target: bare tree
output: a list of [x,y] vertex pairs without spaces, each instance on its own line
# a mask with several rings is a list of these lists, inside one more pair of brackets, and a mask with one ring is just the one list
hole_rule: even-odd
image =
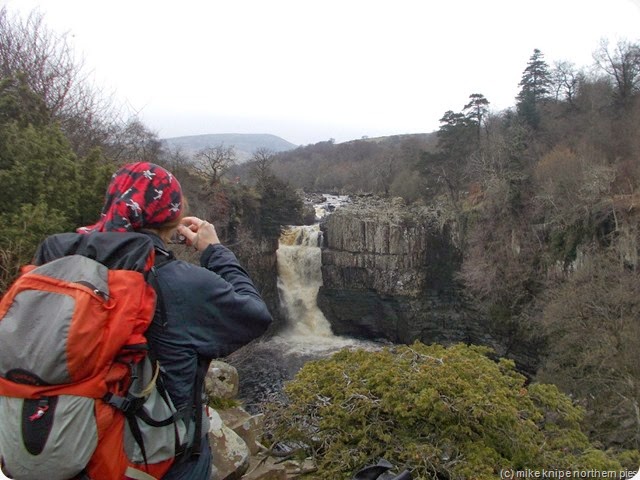
[[392,184],[399,168],[397,155],[392,149],[385,148],[374,157],[373,172],[376,176],[375,180],[378,187],[385,197],[389,197]]
[[42,14],[36,11],[31,13],[23,23],[18,17],[9,18],[6,6],[0,9],[0,29],[2,33],[0,44],[0,74],[4,77],[11,77],[19,73],[23,75],[29,87],[43,99],[53,115],[58,114],[66,107],[72,91],[80,76],[82,65],[77,62],[70,47],[67,42],[66,35],[56,36],[44,26]]
[[163,148],[161,154],[160,163],[165,166],[178,177],[182,176],[177,172],[182,172],[188,170],[188,166],[191,164],[189,156],[181,145],[175,145],[177,146]]
[[556,383],[587,407],[587,426],[591,431],[592,437],[606,444],[621,444],[629,448],[637,448],[640,444],[640,367],[636,357],[640,347],[640,324],[637,320],[640,313],[640,288],[637,273],[621,265],[616,252],[594,253],[589,251],[581,265],[569,278],[567,282],[547,291],[548,299],[542,313],[542,324],[547,335],[553,339],[548,356],[538,376],[539,381]]
[[202,149],[195,155],[196,164],[195,165],[196,170],[206,179],[211,186],[218,184],[223,176],[237,161],[235,150],[234,146],[225,147],[223,143],[215,146]]
[[598,50],[594,54],[594,59],[599,67],[609,75],[613,81],[616,93],[617,101],[622,105],[627,105],[631,98],[640,88],[640,45],[623,40],[619,41],[613,49],[610,49],[608,41],[603,39]]
[[265,147],[261,147],[254,152],[251,158],[252,165],[251,168],[251,173],[255,178],[257,183],[259,184],[272,175],[271,167],[275,159],[274,156],[275,155],[274,151]]
[[582,72],[576,70],[574,64],[566,61],[556,62],[552,71],[551,72],[551,85],[556,101],[565,100],[573,107],[579,85],[583,82],[584,76]]
[[10,17],[6,5],[0,9],[0,80],[20,76],[29,88],[43,100],[51,117],[58,122],[78,153],[84,154],[91,148],[104,142],[109,136],[108,127],[117,116],[110,98],[104,95],[89,82],[89,77],[84,71],[84,62],[76,57],[68,41],[68,33],[57,34],[49,30],[44,23],[44,16],[36,9],[23,20],[16,15]]
[[545,210],[545,221],[550,225],[558,226],[562,228],[569,228],[585,218],[590,218],[594,211],[601,208],[602,200],[611,194],[611,184],[615,177],[615,170],[607,164],[606,157],[598,155],[589,150],[580,150],[576,151],[563,147],[557,146],[541,158],[533,170],[533,178],[536,183],[536,199]]
[[114,126],[112,131],[111,138],[106,149],[110,157],[117,161],[146,160],[144,161],[158,162],[161,151],[161,143],[156,133],[150,130],[137,118],[133,118],[121,127]]

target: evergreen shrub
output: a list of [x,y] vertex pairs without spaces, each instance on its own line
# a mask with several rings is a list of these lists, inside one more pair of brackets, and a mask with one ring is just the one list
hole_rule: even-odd
[[456,345],[449,347],[416,343],[410,346],[393,346],[374,351],[344,349],[330,358],[307,363],[285,389],[287,400],[267,408],[267,424],[277,445],[287,448],[299,448],[302,455],[314,457],[317,469],[305,478],[330,479],[350,479],[357,470],[384,457],[400,469],[410,468],[414,479],[498,479],[502,470],[583,469],[618,470],[622,465],[613,455],[595,448],[580,428],[584,412],[553,385],[527,383],[526,378],[517,372],[512,361],[504,359],[493,360],[491,349],[477,346]]

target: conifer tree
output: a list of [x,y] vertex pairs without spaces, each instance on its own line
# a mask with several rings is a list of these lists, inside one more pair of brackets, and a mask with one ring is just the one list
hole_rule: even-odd
[[475,93],[470,95],[469,99],[470,101],[464,106],[463,111],[466,112],[466,118],[471,122],[476,125],[477,140],[479,145],[480,140],[482,124],[488,112],[488,106],[490,102],[481,94]]
[[50,123],[41,98],[30,90],[23,79],[6,78],[0,81],[0,186],[0,263],[0,294],[16,274],[19,266],[30,259],[36,246],[46,235],[71,228],[78,203],[77,173],[74,155],[68,142],[57,125]]
[[542,53],[539,49],[535,49],[524,71],[519,85],[521,89],[517,97],[517,107],[518,115],[528,124],[534,129],[538,128],[540,120],[539,106],[550,93],[551,78],[549,68],[543,57]]

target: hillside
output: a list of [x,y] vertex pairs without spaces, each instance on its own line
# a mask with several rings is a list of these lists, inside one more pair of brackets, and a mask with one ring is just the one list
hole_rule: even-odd
[[[389,136],[354,140],[337,144],[329,141],[304,146],[278,154],[271,167],[274,174],[294,187],[305,191],[340,192],[348,194],[369,192],[378,194],[404,197],[408,201],[416,200],[424,194],[419,163],[424,151],[433,151],[437,142],[437,133],[422,133]],[[234,175],[245,179],[250,173],[250,165],[246,164],[237,167],[234,171]]]
[[288,151],[296,148],[297,146],[277,136],[269,134],[206,134],[201,135],[184,136],[162,139],[163,144],[170,148],[180,147],[185,154],[192,155],[204,148],[216,146],[222,144],[225,146],[233,146],[240,161],[247,161],[258,148],[266,148],[276,152]]

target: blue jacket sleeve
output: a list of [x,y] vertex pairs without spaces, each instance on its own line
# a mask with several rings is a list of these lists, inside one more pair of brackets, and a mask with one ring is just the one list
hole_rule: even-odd
[[261,335],[265,332],[272,321],[272,316],[246,271],[241,267],[235,255],[221,244],[207,246],[201,257],[201,264],[208,272],[209,280],[200,284],[205,291],[198,292],[201,299],[201,317],[207,325],[203,325],[196,331],[194,340],[199,355],[209,358],[214,358],[228,355]]

